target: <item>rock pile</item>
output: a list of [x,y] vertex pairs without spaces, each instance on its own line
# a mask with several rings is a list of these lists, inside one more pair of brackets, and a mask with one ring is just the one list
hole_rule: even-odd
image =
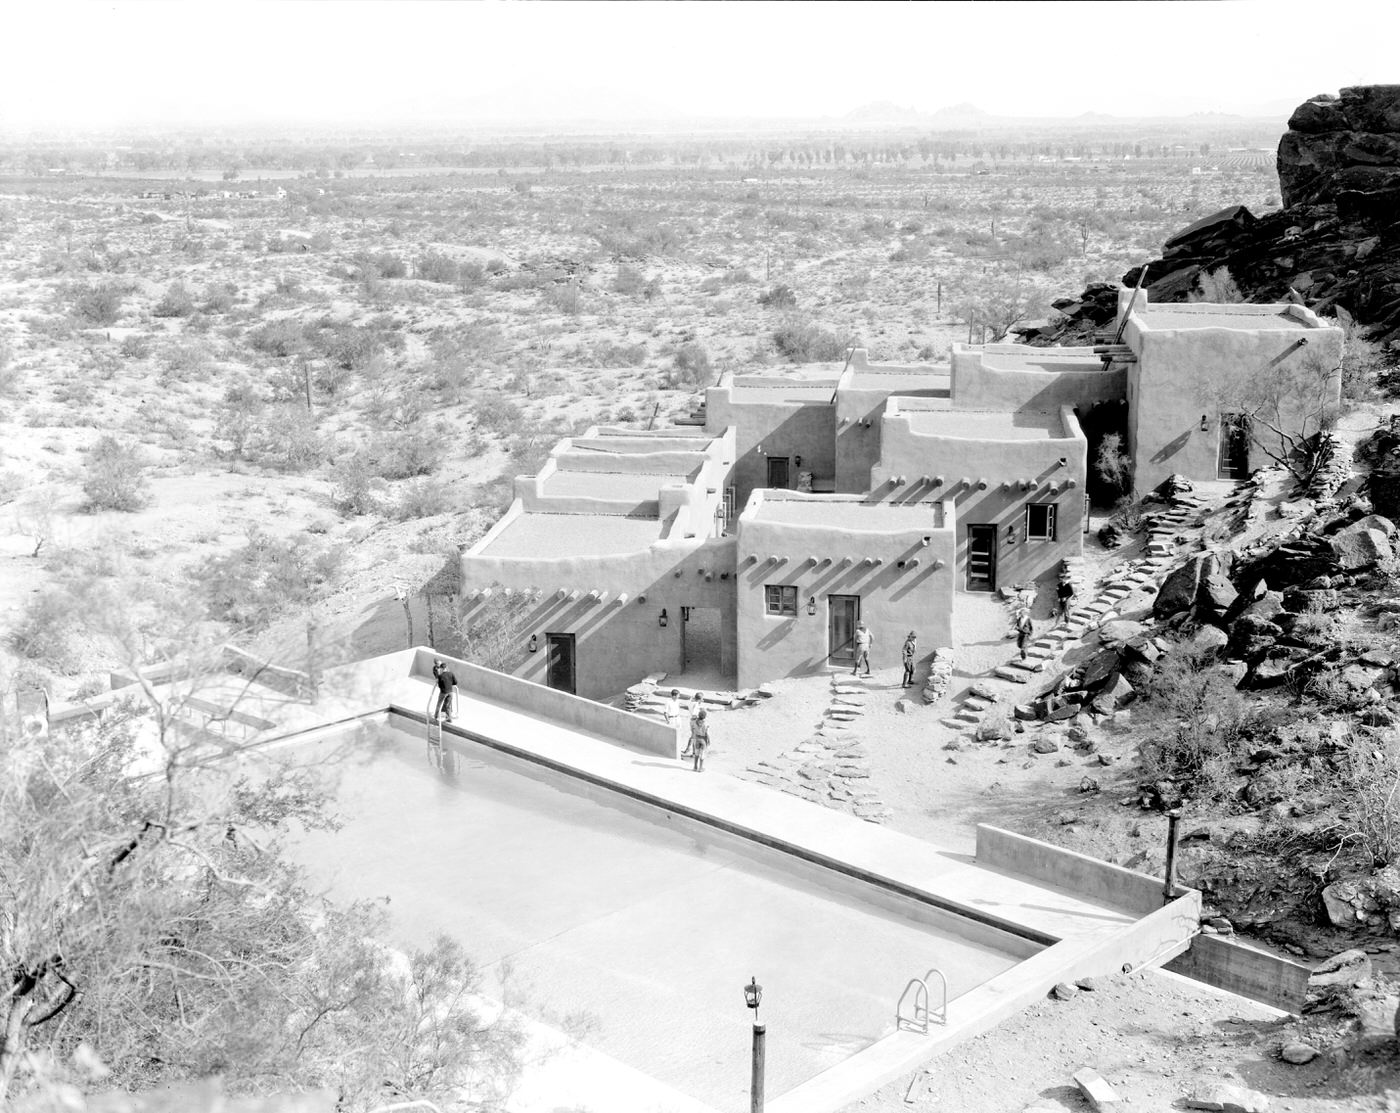
[[[1377,340],[1400,338],[1400,240],[1389,231],[1400,202],[1400,84],[1344,88],[1339,96],[1316,96],[1296,109],[1278,148],[1277,167],[1284,208],[1258,218],[1238,204],[1193,223],[1166,242],[1162,257],[1147,264],[1147,290],[1153,302],[1185,301],[1202,273],[1226,266],[1249,301],[1286,301],[1294,290],[1314,310],[1327,313],[1340,305],[1363,325],[1375,325]],[[1079,298],[1054,303],[1066,317],[1056,325],[1041,327],[1025,334],[1031,344],[1088,344],[1114,319],[1108,291],[1100,284],[1087,288]],[[1133,268],[1122,277],[1126,284],[1135,285],[1142,268]]]
[[929,704],[938,702],[945,698],[951,684],[954,663],[952,649],[948,647],[941,647],[936,650],[922,694],[924,703]]

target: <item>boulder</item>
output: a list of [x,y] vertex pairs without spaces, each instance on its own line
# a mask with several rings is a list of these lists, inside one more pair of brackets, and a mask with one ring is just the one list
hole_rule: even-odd
[[1059,745],[1052,739],[1043,735],[1032,742],[1032,750],[1038,754],[1047,754],[1059,751]]
[[1338,609],[1341,603],[1341,595],[1335,589],[1308,590],[1301,588],[1294,588],[1284,593],[1283,602],[1285,610],[1294,613],[1318,614],[1332,612]]
[[1364,950],[1353,948],[1334,955],[1316,966],[1308,979],[1309,990],[1326,986],[1341,985],[1356,987],[1370,980],[1372,970],[1371,960]]
[[1315,1059],[1319,1053],[1318,1049],[1308,1044],[1296,1041],[1284,1044],[1279,1055],[1283,1061],[1296,1065],[1303,1065]]
[[1194,556],[1171,573],[1163,583],[1153,604],[1153,616],[1158,619],[1167,618],[1178,613],[1193,610],[1204,561],[1204,556]]
[[1339,567],[1346,571],[1354,571],[1370,567],[1392,556],[1392,549],[1386,534],[1378,529],[1350,527],[1334,536],[1329,543],[1331,551]]
[[1238,1085],[1205,1080],[1197,1085],[1185,1099],[1186,1108],[1213,1111],[1220,1113],[1268,1113],[1270,1100],[1263,1094]]
[[1185,645],[1190,652],[1201,655],[1212,654],[1221,650],[1230,642],[1231,638],[1225,631],[1214,625],[1202,625],[1186,640]]
[[1147,627],[1141,622],[1123,619],[1115,619],[1103,624],[1099,629],[1100,638],[1104,644],[1113,646],[1122,645],[1144,636],[1147,632]]
[[1349,528],[1355,530],[1375,530],[1384,534],[1387,539],[1395,538],[1397,531],[1397,526],[1391,519],[1382,515],[1373,513],[1364,516],[1353,523]]
[[1236,599],[1238,594],[1231,582],[1221,573],[1216,572],[1202,577],[1198,589],[1196,612],[1204,618],[1222,619]]
[[1060,982],[1055,985],[1050,992],[1050,996],[1057,1000],[1068,1000],[1072,999],[1078,995],[1079,991],[1078,987],[1070,983],[1064,982]]

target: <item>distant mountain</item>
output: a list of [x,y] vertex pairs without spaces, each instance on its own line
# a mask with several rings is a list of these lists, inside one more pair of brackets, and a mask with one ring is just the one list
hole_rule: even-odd
[[941,108],[932,113],[929,118],[932,123],[947,123],[952,122],[976,124],[983,123],[993,119],[992,115],[977,106],[966,102]]
[[844,115],[844,119],[851,122],[867,123],[871,122],[890,123],[921,123],[928,119],[926,115],[910,107],[899,106],[889,101],[878,101],[859,106]]

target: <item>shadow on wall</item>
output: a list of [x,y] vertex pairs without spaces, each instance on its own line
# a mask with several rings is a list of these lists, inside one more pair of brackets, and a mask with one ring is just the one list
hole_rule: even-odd
[[1151,458],[1154,463],[1161,464],[1166,462],[1186,448],[1190,441],[1193,432],[1189,429],[1164,445],[1155,452]]

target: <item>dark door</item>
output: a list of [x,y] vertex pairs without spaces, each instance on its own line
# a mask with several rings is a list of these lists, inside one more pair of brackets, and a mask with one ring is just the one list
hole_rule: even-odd
[[546,682],[549,687],[573,694],[576,690],[575,647],[575,634],[546,633],[547,655],[547,671]]
[[850,665],[855,662],[855,651],[854,640],[856,627],[860,617],[860,597],[851,595],[829,595],[828,599],[829,611],[829,658],[834,663]]
[[789,488],[790,463],[789,458],[770,457],[768,459],[768,488]]
[[1244,414],[1222,414],[1220,421],[1220,433],[1218,478],[1241,479],[1248,477],[1251,434],[1249,415]]
[[967,590],[972,591],[994,591],[996,587],[997,528],[993,525],[968,525],[969,534],[967,568]]

